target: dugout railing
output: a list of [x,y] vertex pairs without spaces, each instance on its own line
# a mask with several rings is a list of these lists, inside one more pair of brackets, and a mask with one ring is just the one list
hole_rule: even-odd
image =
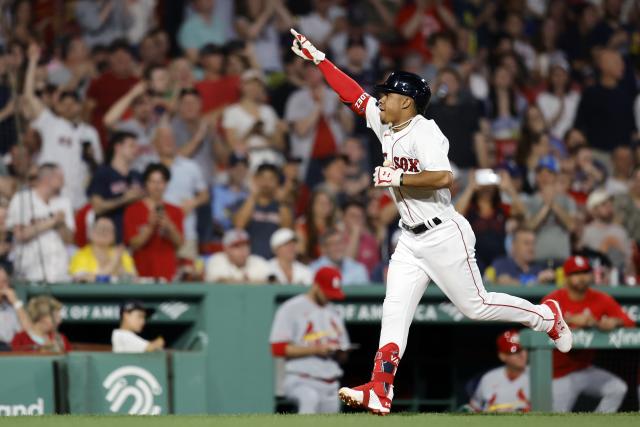
[[[522,346],[528,350],[529,354],[531,407],[533,411],[548,412],[553,411],[552,377],[553,371],[552,354],[554,347],[553,343],[546,334],[527,330],[521,333],[520,337]],[[609,332],[603,332],[593,329],[573,330],[573,350],[640,350],[640,328],[620,328]]]

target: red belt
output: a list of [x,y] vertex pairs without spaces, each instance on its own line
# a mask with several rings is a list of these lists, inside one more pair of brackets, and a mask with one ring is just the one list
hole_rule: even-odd
[[297,373],[296,375],[301,376],[299,377],[305,378],[312,379],[324,382],[324,383],[331,384],[339,380],[337,379],[339,378],[326,379],[315,377],[312,376],[307,374],[303,374]]

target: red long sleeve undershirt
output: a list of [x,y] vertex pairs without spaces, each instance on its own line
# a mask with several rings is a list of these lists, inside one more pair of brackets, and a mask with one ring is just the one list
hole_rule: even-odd
[[367,103],[370,97],[360,85],[339,69],[329,60],[325,58],[318,66],[328,84],[338,94],[342,101],[350,107],[357,114],[364,116]]
[[275,343],[272,343],[271,346],[272,355],[275,357],[285,357],[286,355],[286,347],[288,344],[288,342],[279,342]]

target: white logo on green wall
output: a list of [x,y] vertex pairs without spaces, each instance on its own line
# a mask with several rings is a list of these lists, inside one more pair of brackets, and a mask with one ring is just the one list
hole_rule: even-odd
[[189,305],[182,302],[176,301],[174,302],[168,302],[160,304],[158,308],[162,312],[166,315],[173,320],[177,319],[189,309]]
[[153,415],[160,414],[162,409],[160,406],[154,404],[154,397],[162,394],[162,388],[156,378],[148,371],[137,366],[124,366],[117,369],[107,376],[102,385],[107,391],[105,399],[110,403],[110,412],[117,413],[125,412],[131,415]]
[[10,405],[0,404],[0,416],[4,416],[35,415],[43,415],[45,410],[44,400],[42,397],[38,397],[35,403],[31,404],[12,404]]

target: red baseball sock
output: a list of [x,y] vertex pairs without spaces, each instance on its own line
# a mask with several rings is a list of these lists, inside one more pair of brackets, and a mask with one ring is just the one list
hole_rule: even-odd
[[371,380],[374,384],[374,391],[376,394],[386,396],[389,392],[394,381],[400,359],[399,354],[399,348],[397,344],[393,343],[388,343],[379,349],[376,354],[374,361],[374,365]]

